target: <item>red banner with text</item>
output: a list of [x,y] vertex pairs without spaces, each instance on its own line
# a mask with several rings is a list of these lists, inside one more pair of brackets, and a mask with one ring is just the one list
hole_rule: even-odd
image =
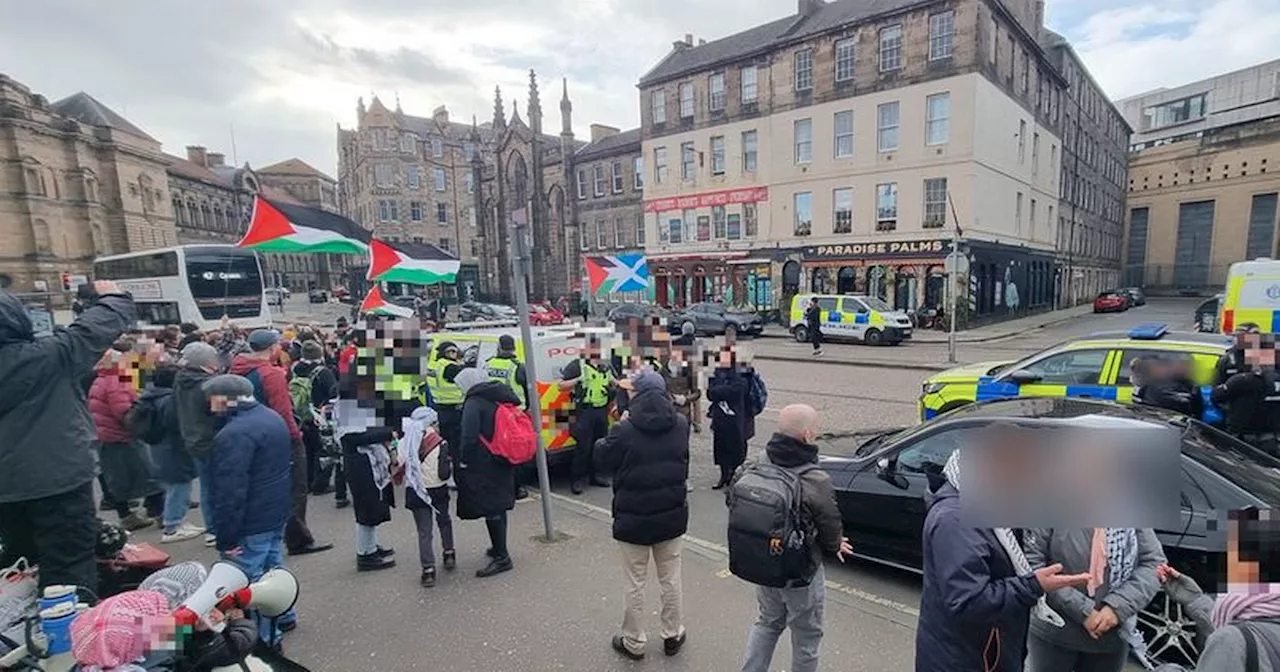
[[769,200],[769,187],[750,187],[744,188],[703,193],[691,195],[656,199],[645,202],[644,207],[645,212],[652,213],[657,213],[677,210],[701,208],[722,205],[765,202]]

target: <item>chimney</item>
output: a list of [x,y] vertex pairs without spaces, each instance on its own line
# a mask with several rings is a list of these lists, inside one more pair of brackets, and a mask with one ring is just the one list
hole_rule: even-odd
[[207,168],[208,164],[206,153],[206,148],[203,146],[186,146],[188,161]]
[[797,0],[798,4],[798,14],[802,16],[811,16],[821,9],[826,3],[822,0]]
[[207,153],[208,167],[223,167],[225,164],[225,155],[222,153]]
[[687,46],[693,46],[694,43],[693,38],[694,38],[693,34],[686,33],[684,37],[684,41]]
[[449,118],[446,106],[442,105],[433,110],[433,118],[436,123],[442,126],[448,124]]
[[596,142],[605,138],[616,135],[620,133],[620,129],[600,124],[590,124],[590,132],[591,142]]

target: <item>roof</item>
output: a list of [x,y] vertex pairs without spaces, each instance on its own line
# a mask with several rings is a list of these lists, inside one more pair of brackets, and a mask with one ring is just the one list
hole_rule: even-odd
[[309,177],[319,177],[330,181],[334,179],[298,158],[292,158],[255,170],[259,174],[270,174]]
[[165,153],[161,155],[167,164],[166,169],[167,171],[189,179],[199,181],[229,189],[233,188],[232,183],[226,178],[206,167],[177,156]]
[[90,95],[82,91],[57,101],[50,106],[56,113],[95,127],[104,127],[129,133],[155,142],[155,139],[120,115]]
[[587,144],[576,151],[574,155],[576,159],[588,159],[598,156],[604,156],[638,150],[641,144],[641,128],[637,128],[624,131],[618,133]]
[[265,198],[273,202],[299,206],[309,207],[304,203],[295,198],[286,190],[260,183],[258,193]]
[[1151,339],[1135,338],[1128,332],[1119,331],[1115,332],[1103,332],[1091,334],[1073,342],[1112,341],[1118,341],[1135,343],[1154,344],[1200,345],[1226,349],[1230,348],[1234,343],[1234,339],[1222,334],[1195,332],[1167,332],[1162,337]]
[[[436,122],[434,118],[415,116],[401,113],[396,115],[400,127],[423,137],[440,133],[441,125]],[[473,129],[471,124],[450,121],[443,124],[445,134],[453,138],[468,139]],[[488,143],[494,140],[494,131],[491,123],[478,124],[477,131],[482,142]],[[547,149],[555,148],[558,152],[560,139],[559,135],[542,134],[544,145]],[[575,147],[582,147],[588,143],[580,141],[575,141]]]
[[796,13],[702,45],[678,47],[641,78],[640,85],[644,86],[705,69],[720,63],[742,59],[754,54],[766,52],[783,45],[873,17],[927,3],[930,0],[838,0],[834,2],[820,4],[813,13],[806,16]]

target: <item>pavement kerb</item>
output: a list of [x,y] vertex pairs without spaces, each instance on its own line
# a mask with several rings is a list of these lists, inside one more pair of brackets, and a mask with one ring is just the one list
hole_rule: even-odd
[[[1070,312],[1070,315],[1057,315],[1058,310],[1045,316],[1054,315],[1052,319],[1039,322],[1025,328],[1012,329],[996,333],[972,336],[960,331],[956,336],[956,343],[982,343],[995,341],[1020,335],[1032,331],[1053,326],[1079,317],[1089,312],[1081,310],[1066,309],[1061,312]],[[918,332],[927,333],[931,336],[922,339],[918,336],[912,340],[919,343],[947,343],[945,332],[937,332],[938,338],[933,337],[934,331]],[[775,339],[794,339],[788,332],[774,333],[766,331],[759,337]]]
[[[920,612],[918,607],[898,602],[828,578],[825,582],[828,593],[828,599],[870,615],[915,630]],[[725,546],[687,534],[682,537],[686,548],[705,558],[724,565],[723,573],[728,573],[728,550]],[[553,501],[579,515],[602,522],[609,522],[613,519],[610,511],[590,503],[553,492],[550,496]],[[531,493],[530,501],[539,501],[540,493]]]

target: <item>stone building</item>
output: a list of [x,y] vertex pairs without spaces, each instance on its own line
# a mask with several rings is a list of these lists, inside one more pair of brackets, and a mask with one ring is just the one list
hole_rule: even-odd
[[1068,87],[1063,103],[1063,146],[1061,160],[1062,173],[1058,231],[1059,269],[1057,288],[1060,305],[1073,305],[1094,300],[1099,292],[1119,286],[1128,172],[1128,146],[1132,129],[1119,110],[1107,97],[1065,38],[1045,29],[1042,40],[1050,59],[1066,79]]
[[1129,168],[1125,282],[1155,290],[1208,293],[1222,290],[1231,263],[1263,257],[1280,258],[1277,242],[1277,201],[1280,194],[1280,59],[1208,79],[1136,96],[1117,103],[1135,130]]
[[569,186],[562,158],[581,145],[573,140],[567,86],[561,102],[562,131],[559,137],[542,133],[542,112],[535,77],[531,74],[527,124],[513,101],[510,121],[499,91],[496,95],[493,118],[483,125],[452,122],[446,107],[438,107],[429,118],[405,114],[398,104],[391,111],[375,96],[368,107],[358,102],[356,129],[338,128],[339,204],[341,212],[382,238],[395,241],[429,242],[461,258],[457,287],[461,298],[485,296],[511,301],[508,246],[511,217],[533,203],[533,277],[529,295],[535,299],[554,299],[568,293],[580,276],[580,259],[571,201],[564,196]]
[[[179,244],[202,243],[236,243],[244,234],[251,218],[255,194],[261,194],[267,198],[288,203],[302,204],[301,200],[294,197],[288,191],[267,185],[247,163],[243,167],[228,166],[222,153],[209,152],[204,146],[188,146],[186,158],[164,154]],[[299,254],[295,255],[263,254],[261,258],[265,285],[287,287],[295,291],[305,291],[312,287],[329,287],[321,276],[321,255]]]
[[58,291],[62,272],[89,276],[94,257],[176,244],[178,239],[166,176],[166,161],[158,141],[83,91],[53,103],[16,81],[0,73],[0,287],[32,292],[41,286]]
[[[602,256],[642,252],[645,244],[643,193],[645,174],[639,128],[625,131],[593,123],[590,142],[573,154],[575,194],[577,219],[581,222],[579,246],[585,256]],[[626,300],[637,300],[648,296],[615,295],[598,299],[606,305]]]
[[707,43],[686,36],[639,81],[645,170],[646,247],[659,303],[678,304],[711,299],[786,311],[792,296],[802,291],[872,294],[903,310],[941,305],[945,295],[944,260],[959,226],[969,270],[961,286],[969,318],[992,320],[1053,306],[1057,265],[1061,129],[1066,83],[1040,45],[1044,4],[1035,0],[837,0],[798,0],[795,14]]

